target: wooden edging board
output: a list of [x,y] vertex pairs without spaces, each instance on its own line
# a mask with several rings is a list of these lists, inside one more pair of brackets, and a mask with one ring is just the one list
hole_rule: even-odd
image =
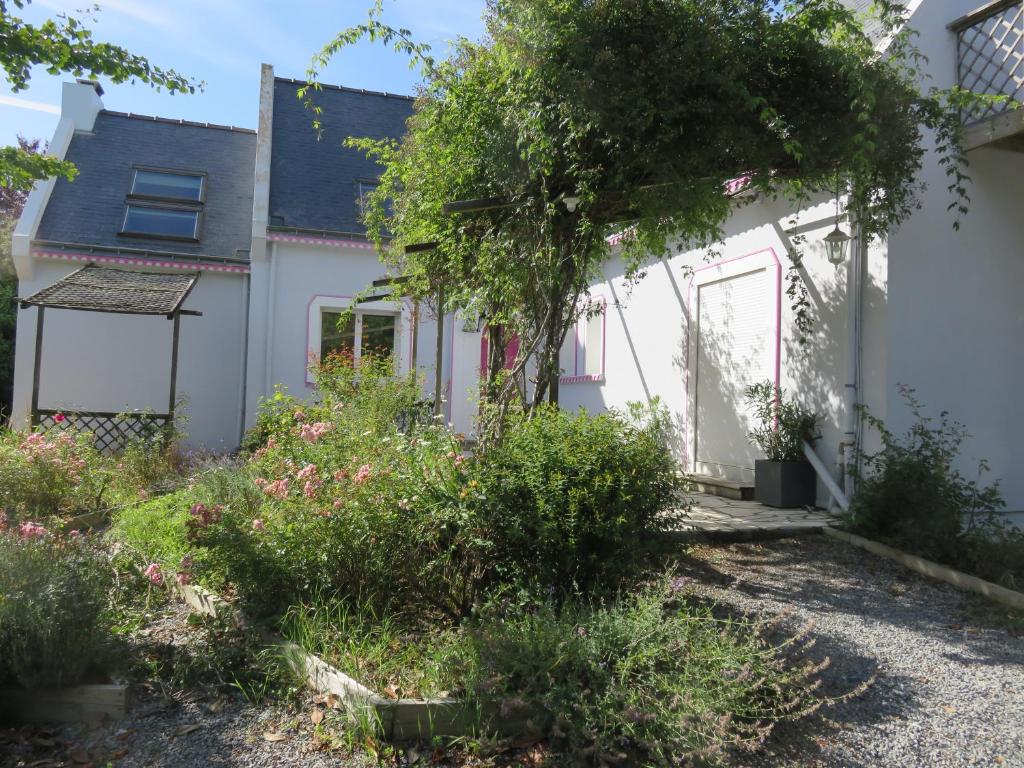
[[1017,610],[1024,610],[1024,593],[1018,592],[922,558],[837,528],[827,526],[822,530],[827,536],[859,547],[879,556],[893,560],[921,574],[950,584],[959,588],[980,594],[992,600]]
[[[318,693],[335,695],[347,709],[359,715],[375,719],[385,739],[399,741],[428,739],[434,736],[458,737],[485,733],[493,735],[514,736],[531,730],[532,725],[526,713],[506,711],[497,703],[485,705],[482,711],[458,699],[449,698],[427,699],[386,699],[296,644],[276,638],[268,638],[280,651],[286,662],[306,683],[307,687]],[[170,589],[196,612],[215,618],[232,618],[241,625],[243,617],[230,603],[201,587],[173,583]]]
[[12,689],[0,691],[0,721],[13,723],[80,722],[96,722],[106,718],[117,719],[125,717],[127,705],[127,686],[119,684],[87,685],[67,688],[30,690]]

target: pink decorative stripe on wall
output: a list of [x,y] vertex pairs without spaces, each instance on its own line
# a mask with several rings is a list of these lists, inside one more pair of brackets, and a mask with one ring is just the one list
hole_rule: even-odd
[[374,251],[375,247],[373,243],[362,241],[346,239],[334,239],[322,237],[303,235],[294,235],[279,233],[268,233],[267,239],[273,241],[299,243],[303,244],[335,246],[369,250]]
[[75,252],[41,250],[33,248],[32,255],[37,258],[82,262],[102,263],[175,269],[191,271],[197,270],[216,272],[249,273],[250,269],[247,265],[235,265],[204,262],[193,262],[151,259],[142,257],[108,256]]

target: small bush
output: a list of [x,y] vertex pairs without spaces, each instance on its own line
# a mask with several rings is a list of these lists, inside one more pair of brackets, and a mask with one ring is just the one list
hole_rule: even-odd
[[110,630],[107,612],[107,598],[112,582],[112,571],[107,557],[84,536],[54,536],[37,524],[25,522],[17,531],[0,531],[0,680],[10,679],[27,688],[70,686],[79,683],[109,660]]
[[785,391],[768,380],[747,387],[746,399],[759,423],[748,435],[751,442],[760,449],[769,461],[804,461],[804,443],[816,441],[820,435],[818,429],[818,416],[812,411],[785,397]]
[[551,407],[511,421],[502,440],[470,465],[469,506],[484,531],[491,584],[515,584],[542,591],[616,589],[625,578],[634,577],[650,553],[650,542],[679,523],[673,510],[682,510],[682,483],[676,463],[666,447],[667,415],[656,407],[648,411],[637,409],[628,417],[613,411],[594,416],[585,413],[573,414]]
[[969,436],[964,426],[954,421],[943,411],[936,420],[926,416],[911,387],[901,387],[901,393],[916,421],[902,437],[892,434],[881,420],[867,414],[868,423],[880,433],[883,448],[877,453],[862,455],[863,469],[849,513],[850,525],[860,533],[994,581],[1010,585],[1024,580],[1024,537],[1019,530],[1008,528],[997,515],[1004,505],[997,483],[983,485],[982,478],[988,468],[986,461],[979,462],[976,480],[965,477],[957,467],[962,445]]
[[694,606],[678,594],[669,577],[611,602],[584,600],[501,608],[497,616],[485,617],[468,632],[474,643],[476,677],[465,685],[481,699],[503,701],[503,713],[531,718],[547,737],[557,765],[633,765],[656,766],[725,764],[728,750],[759,747],[778,721],[799,717],[816,709],[822,702],[814,696],[818,668],[795,662],[785,654],[801,644],[799,636],[773,644],[753,622],[716,619],[709,609]]
[[169,494],[126,506],[114,512],[112,525],[108,534],[112,539],[127,547],[136,560],[147,564],[156,562],[164,573],[173,573],[190,554],[193,547],[188,539],[189,510],[193,502],[191,492],[183,489]]

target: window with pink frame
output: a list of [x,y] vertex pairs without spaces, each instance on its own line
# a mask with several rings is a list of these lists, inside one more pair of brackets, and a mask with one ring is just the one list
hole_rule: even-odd
[[580,382],[603,381],[605,374],[605,352],[606,304],[603,299],[594,299],[567,334],[560,351],[559,362],[562,373],[560,383],[570,384]]

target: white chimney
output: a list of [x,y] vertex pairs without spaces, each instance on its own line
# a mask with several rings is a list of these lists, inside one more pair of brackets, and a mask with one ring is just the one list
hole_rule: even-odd
[[62,87],[61,118],[68,118],[73,122],[75,131],[92,132],[97,114],[104,108],[101,98],[104,89],[97,82],[83,79],[79,79],[74,82],[65,82]]

